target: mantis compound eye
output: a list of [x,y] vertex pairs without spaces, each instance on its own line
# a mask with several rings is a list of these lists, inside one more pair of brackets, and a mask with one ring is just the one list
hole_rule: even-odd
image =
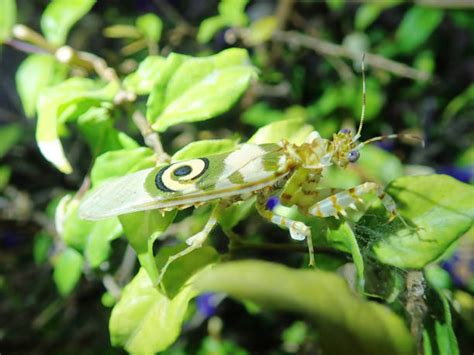
[[353,163],[357,161],[359,159],[360,155],[359,151],[355,150],[349,152],[347,157],[349,161],[349,162]]

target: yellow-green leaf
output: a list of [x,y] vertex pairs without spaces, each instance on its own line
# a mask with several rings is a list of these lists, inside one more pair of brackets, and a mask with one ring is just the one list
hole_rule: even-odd
[[407,229],[397,218],[389,225],[379,215],[385,213],[380,207],[373,207],[360,222],[367,234],[367,238],[372,239],[372,249],[377,259],[383,263],[402,268],[420,269],[435,260],[445,252],[448,247],[472,227],[474,219],[474,187],[456,180],[446,175],[431,175],[427,176],[411,176],[399,178],[394,181],[385,190],[394,198],[400,212],[415,229]]
[[56,262],[54,266],[53,278],[58,290],[61,295],[65,296],[69,294],[74,288],[80,279],[82,271],[83,265],[83,258],[81,254],[72,248],[67,248],[60,253]]
[[25,59],[21,64],[16,73],[16,85],[26,116],[33,117],[36,112],[36,107],[39,96],[43,90],[47,87],[64,79],[66,75],[66,67],[58,63],[54,57],[50,55],[40,54],[32,54]]
[[114,346],[123,346],[127,352],[138,354],[152,354],[166,349],[178,338],[189,301],[197,294],[189,285],[184,287],[173,299],[169,299],[154,287],[146,271],[142,268],[130,283],[124,288],[123,293],[119,301],[113,308],[109,326],[111,341]]
[[47,40],[56,45],[62,45],[66,42],[67,36],[72,26],[86,14],[88,13],[95,3],[95,0],[52,0],[46,8],[41,18],[41,28]]
[[16,5],[16,0],[0,0],[0,44],[2,43],[10,37],[12,27],[15,25],[16,21],[17,10]]
[[298,313],[312,320],[316,326],[324,353],[333,354],[377,354],[381,353],[407,355],[415,353],[412,338],[402,319],[382,305],[360,299],[350,290],[345,281],[334,273],[317,270],[301,270],[291,269],[279,264],[261,261],[237,261],[218,265],[199,274],[195,281],[195,287],[204,292],[223,292],[240,300],[249,300],[269,309]]

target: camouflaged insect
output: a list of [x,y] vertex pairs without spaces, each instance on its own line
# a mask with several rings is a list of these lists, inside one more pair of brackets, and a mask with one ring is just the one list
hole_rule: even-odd
[[203,230],[187,240],[188,248],[171,257],[162,269],[158,284],[171,263],[178,258],[189,253],[202,245],[217,222],[217,217],[222,208],[237,201],[247,199],[256,194],[256,210],[266,219],[281,227],[289,229],[291,237],[296,240],[307,240],[309,251],[310,265],[314,265],[313,247],[310,228],[300,221],[295,221],[275,213],[274,208],[278,199],[283,206],[297,206],[301,213],[320,218],[345,216],[348,208],[356,209],[356,202],[362,202],[362,195],[374,192],[389,212],[391,221],[397,215],[396,206],[391,197],[384,192],[382,187],[372,182],[367,182],[346,190],[319,187],[319,183],[327,167],[334,165],[343,168],[359,159],[361,148],[368,143],[389,138],[396,138],[401,135],[379,136],[358,144],[362,128],[365,108],[364,103],[358,132],[354,135],[349,129],[344,129],[333,135],[332,139],[324,139],[315,131],[311,133],[303,144],[298,145],[283,141],[276,144],[242,144],[235,151],[177,162],[165,166],[139,171],[104,184],[82,203],[80,209],[80,216],[85,219],[95,220],[133,212],[154,209],[165,211],[201,205],[205,203],[217,203]]

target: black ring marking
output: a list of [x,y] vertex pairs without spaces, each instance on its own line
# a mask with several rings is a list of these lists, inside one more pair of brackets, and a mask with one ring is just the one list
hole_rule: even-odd
[[204,167],[200,173],[192,179],[194,180],[200,177],[206,172],[209,167],[209,160],[206,158],[197,158],[203,161],[204,163]]
[[[155,178],[155,184],[158,189],[162,191],[171,193],[176,191],[169,188],[165,185],[162,178],[164,173],[170,168],[174,165],[179,163],[174,163],[160,169]],[[184,176],[190,173],[193,169],[187,165],[178,168],[172,173],[176,176]],[[209,166],[209,160],[206,158],[197,158],[204,162],[204,167],[201,172],[191,180],[195,180],[203,175],[207,170]],[[182,169],[187,170],[182,172]]]
[[155,178],[155,184],[158,189],[165,192],[175,192],[175,190],[173,190],[169,189],[166,185],[165,186],[162,180],[162,176],[166,170],[172,166],[174,164],[163,167],[159,172],[158,172]]

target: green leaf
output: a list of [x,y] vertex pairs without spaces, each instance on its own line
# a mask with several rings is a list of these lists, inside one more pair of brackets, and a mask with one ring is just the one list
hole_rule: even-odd
[[398,50],[402,53],[408,53],[416,49],[424,43],[430,36],[440,23],[443,17],[443,11],[439,9],[430,8],[418,6],[414,6],[406,13],[396,32],[395,36],[398,43]]
[[43,232],[36,234],[35,237],[33,247],[33,257],[36,264],[39,265],[43,263],[47,260],[49,251],[53,244],[53,240],[51,236]]
[[11,174],[11,168],[8,166],[1,166],[0,164],[0,192],[4,190],[4,189],[8,184],[10,180]]
[[154,287],[146,271],[142,268],[130,283],[124,288],[122,296],[113,309],[109,324],[112,345],[124,347],[127,352],[138,354],[150,354],[165,350],[178,338],[189,302],[197,293],[189,286],[185,286],[174,299],[169,299]]
[[474,216],[474,187],[460,182],[448,176],[442,175],[403,177],[394,181],[387,187],[386,192],[392,196],[396,202],[400,213],[407,219],[408,223],[419,228],[415,230],[409,230],[396,218],[389,226],[380,218],[380,214],[385,212],[375,207],[371,208],[360,222],[371,238],[376,238],[372,245],[372,250],[378,260],[386,264],[402,268],[420,269],[441,256],[448,247],[472,227]]
[[74,288],[80,279],[82,271],[83,265],[83,258],[81,254],[72,248],[67,248],[59,254],[56,262],[54,266],[53,278],[57,288],[60,294],[64,296],[68,295]]
[[166,58],[164,65],[160,68],[159,75],[154,84],[150,95],[147,101],[147,110],[146,114],[148,121],[153,122],[163,110],[165,103],[167,87],[172,76],[181,65],[189,59],[189,57],[183,55],[172,53]]
[[1,44],[10,38],[11,31],[16,22],[17,11],[16,2],[15,0],[0,0],[0,44]]
[[474,102],[474,84],[469,85],[464,91],[451,100],[444,110],[443,114],[442,116],[443,120],[449,120],[453,118],[464,108],[473,102]]
[[290,143],[299,144],[303,143],[308,135],[314,130],[312,126],[305,124],[303,119],[287,119],[271,123],[257,130],[257,132],[250,138],[248,142],[253,144],[276,143],[284,139],[290,142]]
[[241,119],[242,122],[256,127],[260,127],[280,120],[284,119],[284,114],[282,111],[273,109],[265,102],[259,102],[247,108],[242,114]]
[[215,70],[244,66],[249,65],[250,61],[247,50],[238,48],[231,48],[222,51],[214,55],[206,57],[193,58],[185,57],[186,61],[181,61],[180,65],[173,74],[166,89],[166,93],[165,104],[168,105],[180,97],[183,93],[192,88],[197,84],[206,79],[209,79],[209,75],[215,74]]
[[251,46],[259,45],[267,41],[271,38],[273,33],[277,28],[278,22],[275,16],[266,16],[259,19],[252,23],[249,29],[248,33],[245,38],[246,43]]
[[46,89],[40,96],[37,107],[38,111],[38,120],[36,132],[36,139],[39,148],[44,157],[59,169],[62,173],[72,173],[72,168],[64,153],[63,148],[59,139],[59,130],[65,122],[72,121],[88,110],[91,106],[98,106],[104,101],[111,101],[119,89],[116,83],[111,83],[106,86],[101,85],[90,79],[78,78],[71,78],[55,86]]
[[87,142],[91,150],[93,157],[96,157],[108,151],[138,148],[138,144],[131,138],[124,133],[118,131],[114,128],[114,124],[109,107],[92,107],[79,117],[77,122],[79,130]]
[[415,354],[412,339],[402,320],[387,308],[379,304],[362,300],[353,294],[343,279],[333,273],[316,270],[295,270],[278,264],[260,261],[239,261],[218,265],[199,274],[195,282],[195,287],[204,292],[224,292],[240,300],[250,300],[266,308],[299,313],[311,319],[317,327],[323,352],[331,354],[380,354],[381,349],[388,354]]
[[233,26],[244,26],[248,23],[248,19],[245,13],[245,8],[249,0],[221,0],[218,6],[219,13],[225,21],[226,25]]
[[84,220],[79,217],[78,212],[80,201],[72,197],[72,195],[66,195],[61,200],[56,209],[55,221],[59,233],[66,244],[67,245],[79,250],[84,250],[88,235],[89,235],[94,225],[94,222]]
[[109,308],[113,307],[116,303],[116,300],[112,294],[108,292],[104,292],[101,297],[101,302],[103,306]]
[[400,0],[386,0],[382,2],[378,2],[366,3],[362,4],[358,7],[355,18],[355,28],[359,31],[363,31],[375,21],[383,11],[389,8],[397,5],[403,1]]
[[421,71],[424,71],[428,73],[434,73],[436,65],[436,60],[432,51],[433,50],[427,50],[420,52],[415,58],[413,64],[414,68],[415,68]]
[[149,13],[138,17],[136,21],[137,28],[141,31],[148,40],[155,42],[159,42],[161,35],[163,24],[159,17],[152,13]]
[[21,100],[25,114],[29,117],[33,117],[36,112],[36,108],[39,96],[46,87],[59,82],[66,78],[67,71],[67,67],[57,62],[54,56],[42,54],[32,54],[23,61],[16,72],[16,82],[17,90]]
[[254,74],[254,68],[247,66],[237,66],[234,67],[217,70],[199,83],[194,86],[167,106],[152,127],[160,132],[164,131],[169,127],[180,123],[201,121],[209,119],[227,111],[240,97],[249,84],[250,80]]
[[[164,291],[168,298],[173,298],[177,296],[182,289],[194,275],[205,267],[217,262],[219,258],[219,255],[215,249],[211,247],[204,246],[174,261],[169,267],[164,276],[160,286]],[[171,247],[161,247],[155,259],[159,270],[164,266],[170,256],[173,256],[189,246],[185,243]]]
[[87,221],[80,218],[78,214],[78,209],[80,201],[67,195],[59,204],[56,213],[56,224],[60,226],[58,229],[64,241],[67,245],[79,250],[84,250],[86,258],[90,265],[94,268],[99,266],[108,258],[110,251],[110,242],[118,237],[122,234],[121,226],[117,218],[112,218],[96,221]]
[[361,152],[360,158],[357,163],[362,169],[367,180],[375,181],[379,181],[386,184],[399,177],[404,176],[404,171],[403,166],[399,159],[394,155],[385,151],[382,149],[374,145],[366,145]]
[[203,140],[190,143],[175,153],[172,157],[172,162],[177,161],[196,158],[209,156],[210,155],[223,153],[231,151],[236,148],[238,143],[236,140],[228,139],[217,139],[213,140]]
[[93,226],[87,237],[87,242],[86,240],[84,255],[89,264],[93,268],[97,268],[108,259],[111,251],[110,242],[119,237],[122,233],[122,228],[117,218],[109,218],[102,220],[93,222]]
[[451,276],[448,271],[439,266],[435,264],[432,264],[425,268],[424,273],[426,279],[431,285],[434,289],[441,291],[444,289],[448,289],[452,287],[452,283]]
[[455,334],[453,328],[451,312],[448,299],[445,293],[440,290],[433,291],[428,294],[427,301],[430,306],[430,310],[433,314],[426,318],[425,328],[423,332],[423,336],[424,354],[429,355],[440,354],[459,355],[459,350]]
[[355,21],[355,26],[356,30],[361,31],[365,30],[369,26],[378,18],[380,14],[384,9],[383,7],[378,4],[374,3],[369,3],[365,4],[361,4],[358,8],[356,12]]
[[8,124],[0,127],[0,159],[4,157],[8,152],[21,138],[24,129],[20,125],[16,124]]
[[286,349],[290,348],[291,349],[298,349],[304,342],[307,336],[309,330],[308,326],[305,322],[301,321],[295,321],[294,323],[283,331],[281,337],[283,342]]
[[198,351],[196,355],[210,355],[208,354],[225,355],[229,354],[236,355],[247,355],[250,353],[244,349],[240,346],[233,340],[227,339],[223,339],[220,337],[211,336],[209,335],[204,338],[201,342],[201,346]]
[[152,280],[157,280],[159,273],[155,261],[153,251],[153,243],[168,227],[173,221],[177,213],[177,209],[163,214],[157,210],[144,211],[126,214],[119,216],[120,223],[121,223],[127,239],[137,254],[140,263],[147,272],[149,276]]
[[128,75],[124,80],[123,84],[126,90],[132,91],[139,95],[143,95],[148,94],[152,91],[153,86],[162,78],[164,70],[166,63],[166,58],[158,56],[149,56],[140,63],[136,71]]
[[47,6],[41,18],[41,28],[47,40],[56,45],[63,45],[66,41],[69,32],[73,25],[85,15],[88,13],[95,3],[95,0],[53,0]]
[[221,15],[217,16],[210,17],[201,22],[198,31],[197,38],[198,42],[203,44],[209,42],[217,32],[226,26],[225,20]]
[[141,254],[148,251],[148,243],[150,239],[155,239],[154,235],[158,234],[166,230],[173,220],[176,215],[176,210],[162,214],[159,210],[150,210],[148,211],[143,211],[126,214],[119,216],[120,221],[124,229],[128,241],[138,254]]
[[214,117],[226,111],[236,102],[248,85],[256,70],[248,64],[248,55],[246,50],[233,48],[221,52],[211,57],[190,59],[181,64],[170,80],[164,92],[162,87],[160,92],[156,93],[159,99],[154,98],[148,105],[153,115],[147,112],[147,116],[153,123],[153,128],[160,131],[164,131],[170,126],[185,122],[203,121]]
[[152,150],[145,147],[137,147],[139,148],[117,150],[108,152],[101,155],[95,160],[91,173],[91,181],[94,187],[94,188],[104,181],[111,178],[118,177],[155,166],[156,158]]
[[344,7],[345,1],[346,0],[327,0],[326,2],[329,8],[333,11],[339,11]]
[[474,146],[472,146],[468,148],[463,152],[461,154],[456,160],[456,165],[463,167],[468,167],[473,165],[474,159]]
[[249,215],[253,210],[255,199],[251,198],[240,202],[238,202],[233,204],[220,213],[219,218],[219,225],[225,230],[230,230]]
[[361,294],[364,290],[365,281],[364,274],[364,264],[361,252],[357,242],[356,238],[352,229],[347,222],[338,222],[334,224],[328,222],[329,227],[328,230],[327,238],[331,246],[337,249],[351,253],[356,270],[357,278],[357,289]]

